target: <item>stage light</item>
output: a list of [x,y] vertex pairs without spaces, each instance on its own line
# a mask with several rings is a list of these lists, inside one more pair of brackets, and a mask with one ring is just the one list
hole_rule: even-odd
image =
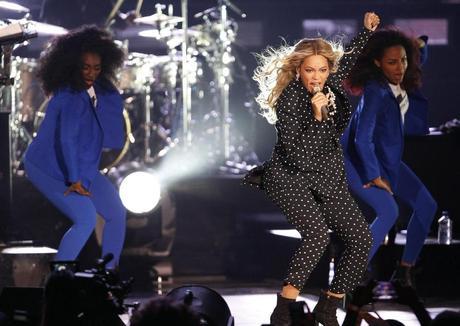
[[[30,245],[31,246],[14,246],[5,248],[0,251],[0,259],[2,262],[0,265],[0,275],[11,275],[11,285],[26,287],[33,287],[40,286],[48,273],[49,262],[52,261],[57,252],[54,248],[34,246]],[[9,282],[8,277],[5,282],[9,284]]]
[[226,302],[220,294],[213,290],[205,286],[199,285],[187,285],[172,289],[167,295],[175,301],[183,303],[190,307],[194,311],[199,314],[202,321],[201,325],[226,326],[234,326],[234,319]]
[[119,194],[123,204],[127,210],[133,213],[140,214],[151,212],[158,204],[161,198],[161,190],[160,181],[153,171],[147,170],[141,170],[127,174],[121,181],[119,185]]

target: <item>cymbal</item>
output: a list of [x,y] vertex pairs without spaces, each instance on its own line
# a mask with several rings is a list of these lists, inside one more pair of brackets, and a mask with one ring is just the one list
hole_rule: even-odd
[[183,21],[183,18],[178,16],[171,16],[161,13],[156,13],[149,16],[146,16],[133,19],[135,23],[138,23],[152,25],[156,25],[162,23],[176,24]]
[[10,19],[10,21],[15,22],[19,22],[27,24],[30,24],[30,28],[35,31],[38,35],[39,36],[53,36],[62,35],[68,33],[68,30],[60,26],[46,23],[44,23],[32,20],[23,20],[25,19],[18,20],[14,19]]
[[54,36],[66,34],[68,33],[68,30],[60,26],[44,23],[35,21],[31,21],[34,25],[37,32],[39,36]]
[[150,65],[155,66],[160,64],[164,64],[170,62],[177,62],[182,60],[182,56],[180,52],[176,53],[173,55],[159,55],[147,54],[135,52],[130,52],[128,56],[127,60],[125,60],[125,65],[129,66],[130,65],[146,65],[146,66]]
[[0,8],[14,12],[21,13],[29,13],[30,11],[28,8],[12,2],[6,1],[0,1]]
[[[174,30],[164,29],[159,30],[157,29],[150,29],[144,30],[139,32],[139,36],[143,37],[152,38],[163,40],[167,43],[170,48],[173,48],[181,44],[183,40],[183,36],[184,32],[183,29],[172,29]],[[194,29],[189,28],[187,31],[188,36],[198,38],[202,35],[202,32]]]

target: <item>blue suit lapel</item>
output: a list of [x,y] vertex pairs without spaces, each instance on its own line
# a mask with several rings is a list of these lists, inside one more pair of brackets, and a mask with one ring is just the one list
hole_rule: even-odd
[[391,109],[397,111],[398,120],[401,137],[404,137],[404,126],[402,120],[400,107],[398,101],[395,96],[389,85],[386,82],[385,84],[385,89],[394,105],[392,105]]

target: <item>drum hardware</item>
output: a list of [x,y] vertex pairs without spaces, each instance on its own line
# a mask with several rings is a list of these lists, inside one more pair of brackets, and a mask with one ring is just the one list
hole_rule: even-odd
[[130,13],[127,14],[121,13],[119,11],[121,7],[124,2],[124,0],[117,0],[107,18],[105,22],[105,26],[108,30],[115,23],[115,19],[117,15],[119,16],[123,19],[127,18],[128,16],[132,16],[136,17],[140,16],[140,10],[142,6],[143,0],[138,0],[136,5],[136,9],[132,14]]
[[[174,28],[174,24],[159,26],[162,21],[169,21],[160,11],[165,7],[160,5],[156,6],[157,10],[156,18],[163,17],[165,19],[158,19],[144,20],[152,25],[157,24],[157,28],[141,31],[139,35],[165,41],[168,46],[170,54],[174,52],[174,48],[181,45],[182,63],[181,67],[182,87],[182,113],[181,140],[185,147],[192,145],[192,138],[199,137],[199,132],[192,126],[192,87],[197,81],[197,77],[203,74],[203,70],[198,66],[197,56],[201,55],[213,71],[214,79],[209,85],[211,88],[209,94],[213,94],[217,98],[216,103],[220,109],[218,126],[214,130],[214,137],[220,140],[220,144],[213,150],[223,157],[215,161],[224,161],[230,158],[230,152],[234,151],[230,144],[230,130],[231,117],[229,113],[229,89],[232,79],[230,66],[235,59],[231,52],[231,45],[234,41],[236,36],[236,23],[228,17],[227,7],[245,18],[245,14],[231,3],[226,1],[219,1],[219,6],[205,10],[200,16],[205,20],[203,24],[188,28],[187,13],[187,1],[183,0],[181,4],[183,18],[182,29]],[[175,73],[170,84],[174,84]],[[143,21],[140,17],[137,22]],[[175,92],[169,91],[172,96]],[[177,102],[173,98],[172,103]]]
[[163,61],[170,59],[139,53],[130,53],[124,65],[123,69],[119,72],[118,77],[119,82],[118,85],[123,92],[129,91],[134,92],[144,92],[146,84],[148,86],[154,82],[154,67]]
[[[218,151],[222,153],[223,158],[228,158],[230,154],[229,115],[229,87],[231,83],[230,65],[234,60],[231,51],[231,44],[235,39],[235,25],[232,20],[227,18],[227,1],[219,1],[218,14],[211,14],[215,9],[206,10],[202,16],[206,18],[203,26],[187,28],[187,0],[181,1],[182,17],[172,16],[172,6],[166,15],[161,11],[167,7],[161,4],[156,5],[156,13],[152,15],[134,19],[135,23],[154,26],[155,28],[140,31],[138,35],[164,41],[167,45],[169,58],[173,58],[177,52],[175,48],[181,45],[182,64],[179,68],[178,62],[172,59],[163,66],[167,75],[167,80],[165,89],[169,96],[172,105],[177,105],[176,92],[176,87],[179,69],[180,67],[182,111],[181,115],[182,125],[179,129],[183,143],[186,147],[192,145],[192,87],[197,81],[197,77],[203,73],[197,62],[197,56],[202,54],[214,73],[215,83],[211,83],[215,86],[215,94],[219,98],[218,105],[222,110],[220,122],[220,133],[221,147]],[[148,106],[152,99],[148,93],[148,89],[142,89],[141,93],[146,96],[143,109],[144,114],[143,125],[143,148],[144,154],[142,160],[148,162],[152,155],[149,145],[152,134],[152,120],[149,112],[156,109]],[[182,29],[174,28],[177,23],[182,23]],[[209,17],[218,17],[219,21],[211,21]],[[152,86],[159,83],[158,79],[154,79]]]
[[0,45],[9,44],[21,43],[28,39],[33,38],[37,36],[37,32],[33,23],[29,21],[19,20],[0,27]]
[[14,33],[16,39],[15,43],[21,43],[26,40],[39,36],[47,37],[61,35],[66,34],[68,30],[60,26],[31,20],[27,18],[18,20],[10,19],[12,23],[3,28],[0,28],[0,43],[2,43],[3,34],[1,30],[5,29],[5,30],[9,29],[9,33]]
[[[218,121],[213,129],[215,137],[221,140],[216,152],[220,152],[223,158],[229,158],[231,149],[229,130],[231,121],[229,110],[229,88],[232,82],[231,65],[235,59],[230,48],[236,37],[236,24],[228,15],[228,9],[232,10],[243,17],[242,12],[227,0],[219,0],[217,6],[205,10],[195,16],[203,19],[203,23],[187,28],[187,0],[182,0],[182,17],[173,15],[172,7],[157,3],[155,13],[149,16],[139,17],[140,8],[142,1],[137,2],[137,17],[132,22],[141,25],[147,25],[154,28],[144,30],[139,34],[164,42],[167,46],[168,55],[159,56],[136,53],[130,53],[125,65],[119,76],[121,92],[129,98],[133,94],[137,102],[142,102],[140,112],[142,119],[132,121],[133,133],[128,136],[132,143],[142,144],[142,155],[138,157],[147,163],[157,153],[152,153],[152,137],[158,137],[165,146],[169,144],[164,137],[157,135],[157,130],[166,130],[170,139],[177,137],[186,146],[191,146],[193,133],[200,133],[199,129],[192,126],[192,96],[201,101],[209,93],[215,102],[209,104],[219,108]],[[38,109],[43,95],[38,96],[34,93],[29,97],[38,99],[37,103],[31,102],[28,95],[32,84],[28,79],[35,69],[36,62],[18,58],[14,62],[17,72],[22,74],[16,81],[14,88],[15,96],[10,96],[9,100],[14,106],[13,122],[12,127],[13,133],[14,161],[18,162],[35,132],[44,115],[44,109]],[[25,19],[27,26],[35,26],[38,35],[58,35],[68,32],[64,28]],[[196,84],[203,79],[203,69],[209,67],[212,74],[208,89]],[[13,80],[2,79],[3,84],[12,84]],[[160,106],[158,96],[165,104]],[[181,22],[181,29],[175,26]],[[8,96],[3,96],[3,101],[7,100]],[[118,6],[124,1],[117,1]],[[201,115],[194,120],[202,119]],[[167,14],[162,12],[167,8]],[[136,104],[126,104],[131,107]],[[128,108],[128,114],[133,115]],[[181,51],[176,50],[180,45]]]
[[[209,112],[209,107],[218,107],[216,118],[212,122],[216,125],[207,129],[212,131],[213,137],[219,140],[219,144],[214,142],[212,150],[223,158],[229,159],[233,150],[231,145],[230,132],[231,117],[229,113],[229,87],[232,82],[231,65],[235,59],[230,50],[236,36],[236,23],[228,17],[227,8],[231,8],[226,1],[219,1],[219,6],[205,10],[201,16],[204,22],[199,25],[187,27],[186,8],[182,10],[183,17],[173,16],[171,5],[166,15],[162,11],[167,7],[160,4],[156,5],[156,14],[136,18],[134,22],[141,25],[148,25],[154,28],[141,31],[141,35],[167,43],[167,55],[156,56],[151,54],[130,53],[119,76],[121,93],[126,98],[125,107],[128,116],[128,122],[132,123],[132,133],[127,134],[127,145],[132,144],[139,149],[136,153],[124,148],[121,155],[113,162],[118,162],[125,155],[146,162],[151,162],[161,153],[166,152],[169,147],[180,142],[186,147],[192,145],[192,136],[199,138],[201,131],[197,122],[204,117],[198,114],[192,121],[192,96],[200,101],[208,94],[215,101],[202,109],[204,113]],[[20,143],[28,143],[43,117],[44,109],[35,110],[40,104],[28,102],[24,86],[19,87],[25,78],[21,77],[15,89],[17,113],[15,117],[15,138],[18,142],[17,160],[23,152]],[[24,65],[33,71],[33,61],[27,63],[21,59],[17,59],[18,70]],[[53,31],[53,35],[65,33],[66,30],[57,26]],[[39,23],[39,34],[44,32],[41,28],[54,26]],[[203,87],[204,78],[212,78],[207,87]],[[25,127],[34,117],[32,131]],[[210,76],[203,76],[203,68],[211,71]],[[175,28],[178,23],[182,23],[182,28]],[[182,7],[188,3],[184,0]],[[181,51],[176,50],[180,44]],[[200,113],[195,110],[193,114]],[[134,120],[131,115],[136,115]]]
[[123,68],[118,76],[120,89],[125,100],[125,107],[130,114],[130,120],[133,124],[132,142],[133,146],[129,152],[129,159],[152,163],[156,158],[158,152],[170,145],[177,129],[174,121],[177,108],[177,76],[180,72],[178,62],[181,58],[181,54],[173,50],[166,56],[157,56],[138,53],[131,53],[128,57]]
[[20,13],[24,13],[26,14],[30,12],[30,11],[28,8],[12,2],[6,1],[0,1],[0,8],[3,9],[14,12]]
[[204,50],[210,52],[208,56],[210,59],[210,65],[214,72],[217,87],[218,100],[220,111],[220,153],[222,157],[222,161],[229,159],[230,153],[230,126],[229,103],[229,88],[232,81],[230,65],[235,59],[231,52],[231,45],[235,38],[236,33],[232,28],[228,28],[231,24],[231,20],[228,16],[228,7],[239,14],[241,11],[229,1],[225,0],[219,0],[218,5],[218,15],[212,15],[219,18],[215,22],[210,19],[211,14],[216,12],[214,7],[207,10],[201,16],[206,23],[204,29],[216,35],[216,39],[210,49]]
[[[12,87],[13,79],[11,67],[12,61],[12,53],[14,48],[15,42],[22,42],[25,37],[35,37],[31,34],[26,34],[19,37],[8,38],[8,41],[1,44],[0,77],[0,122],[1,126],[0,131],[0,169],[1,173],[0,182],[0,202],[2,203],[0,211],[3,220],[8,222],[11,217],[12,193],[12,177],[13,173],[11,151],[12,153],[11,138],[12,134],[11,130],[12,125],[11,121],[15,120],[11,114],[14,107],[12,106],[11,99],[14,96]],[[0,230],[3,230],[3,225],[0,225]],[[4,31],[4,26],[0,28]]]
[[219,17],[219,8],[217,7],[212,7],[204,10],[195,14],[194,17],[195,18],[202,18],[205,20],[209,20],[209,16],[211,16],[213,18],[218,19]]
[[183,34],[183,38],[181,46],[182,56],[182,74],[181,78],[182,92],[182,124],[181,129],[182,135],[182,142],[185,148],[189,148],[192,144],[192,132],[191,128],[192,118],[192,93],[189,76],[190,67],[188,65],[189,59],[190,57],[188,49],[189,45],[189,39],[187,34],[188,28],[188,0],[181,0],[181,11],[183,19],[182,26]]
[[[174,29],[174,25],[183,21],[183,17],[172,16],[172,6],[168,6],[168,14],[165,14],[161,11],[167,7],[161,4],[156,4],[156,13],[152,15],[134,19],[135,23],[155,26],[155,29],[145,30],[138,33],[142,36],[149,37],[164,41],[168,47],[168,53],[167,58],[161,66],[162,76],[154,77],[153,83],[144,83],[141,93],[143,98],[143,108],[144,118],[142,122],[143,134],[143,150],[142,161],[150,163],[155,159],[152,155],[151,142],[152,136],[159,130],[165,130],[164,126],[157,122],[152,120],[151,114],[151,110],[157,111],[162,108],[154,108],[155,102],[150,93],[155,92],[155,86],[161,85],[167,94],[171,109],[177,107],[177,95],[176,93],[179,68],[178,61],[184,59],[174,48],[180,45],[183,35],[178,32],[178,29]],[[159,80],[165,76],[166,80]],[[171,144],[166,142],[166,147]],[[164,137],[160,137],[163,141],[165,141]]]
[[33,138],[34,127],[34,123],[36,119],[36,110],[45,99],[45,96],[35,75],[37,67],[37,63],[35,59],[13,57],[12,64],[12,73],[14,76],[14,86],[11,90],[10,103],[12,109],[11,132],[12,138],[11,142],[12,146],[12,158],[13,173],[17,172],[26,150]]
[[17,86],[14,85],[17,78],[17,72],[15,68],[15,61],[12,55],[13,50],[21,43],[37,36],[36,30],[34,28],[34,24],[28,21],[21,20],[4,25],[0,27],[0,43],[2,50],[2,68],[0,72],[0,82],[1,90],[0,94],[1,100],[1,106],[0,110],[6,112],[10,112],[10,120],[9,133],[11,137],[10,152],[7,156],[10,161],[12,169],[12,173],[15,173],[26,149],[32,138],[22,123],[22,117],[21,112],[17,110],[16,95]]
[[[156,13],[149,16],[139,17],[134,19],[134,22],[140,24],[144,24],[156,26],[161,28],[162,27],[171,26],[179,23],[184,21],[183,17],[169,15],[162,13],[162,10],[166,8],[166,6],[162,4],[155,4]],[[169,12],[173,11],[172,10],[172,6],[169,6]]]
[[[164,76],[156,76],[156,71],[160,66],[165,70],[167,65],[171,65],[169,76],[167,76],[164,87],[175,89],[175,83],[177,71],[177,67],[169,56],[167,60],[163,57],[156,57],[151,55],[131,54],[121,74],[120,82],[123,94],[134,94],[125,100],[133,103],[135,95],[141,99],[142,120],[135,119],[139,125],[134,127],[142,128],[142,138],[137,138],[142,140],[142,154],[140,158],[143,162],[152,162],[152,152],[151,145],[152,131],[157,123],[152,119],[151,112],[154,107],[154,102],[152,98],[153,88],[155,84],[160,82],[159,78]],[[175,96],[173,91],[170,91],[170,101],[175,105]]]
[[157,13],[147,16],[136,18],[134,20],[135,23],[152,25],[155,26],[165,24],[171,24],[173,25],[179,23],[183,21],[182,17],[173,16],[169,16],[160,12],[157,12]]
[[[181,29],[174,29],[164,28],[162,29],[149,29],[143,30],[139,32],[139,36],[143,37],[154,38],[158,40],[162,40],[166,42],[166,43],[170,49],[175,48],[182,44],[184,31]],[[189,28],[187,31],[188,36],[195,39],[199,39],[201,36],[201,31],[195,29]]]
[[68,30],[60,26],[31,20],[27,21],[33,24],[38,35],[39,36],[46,36],[44,37],[50,36],[54,36],[66,34],[68,33]]

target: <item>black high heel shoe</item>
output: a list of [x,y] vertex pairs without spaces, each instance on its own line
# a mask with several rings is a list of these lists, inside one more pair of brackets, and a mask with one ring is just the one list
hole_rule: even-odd
[[324,292],[321,292],[318,302],[313,311],[315,315],[315,325],[317,326],[320,324],[324,326],[339,326],[336,314],[336,310],[338,306],[342,303],[343,298],[338,298],[328,295]]
[[290,299],[282,297],[280,294],[277,294],[277,304],[272,313],[270,317],[270,321],[271,325],[278,326],[290,326],[292,321],[291,319],[289,307],[290,304],[296,301],[295,299]]
[[391,282],[399,282],[402,286],[415,288],[415,284],[413,275],[413,271],[412,266],[408,266],[398,265],[393,273],[391,277]]

